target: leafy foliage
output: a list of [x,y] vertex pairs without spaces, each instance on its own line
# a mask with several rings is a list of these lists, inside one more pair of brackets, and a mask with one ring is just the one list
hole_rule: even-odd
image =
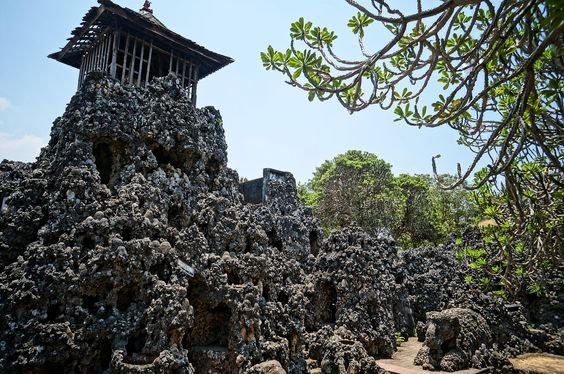
[[400,332],[395,332],[394,337],[395,335],[395,338],[396,346],[400,346],[407,341],[406,340],[403,336],[402,336]]
[[[389,230],[399,241],[402,246],[407,247],[418,246],[426,243],[442,241],[449,234],[455,232],[459,233],[474,219],[475,213],[468,197],[468,192],[461,189],[446,191],[440,189],[435,181],[428,175],[411,176],[406,174],[395,177],[391,171],[391,165],[371,153],[352,150],[323,163],[314,173],[312,179],[305,185],[298,185],[298,195],[305,204],[313,208],[320,219],[326,231],[341,228],[355,222],[368,232],[374,234],[384,228]],[[448,176],[442,178],[454,178]]]
[[[564,127],[562,117],[564,113],[564,2],[560,0],[522,0],[495,2],[488,0],[447,0],[425,9],[421,0],[400,4],[401,8],[395,8],[396,3],[386,0],[345,0],[357,13],[346,23],[357,39],[362,58],[353,60],[339,56],[332,50],[338,35],[302,19],[292,24],[290,47],[283,53],[270,48],[260,56],[265,67],[288,76],[288,83],[307,92],[309,100],[336,100],[352,113],[373,105],[393,110],[398,119],[412,126],[427,127],[449,126],[459,133],[459,143],[475,152],[475,158],[463,172],[459,164],[456,178],[450,179],[444,188],[462,187],[475,190],[476,200],[484,215],[493,219],[496,225],[485,229],[485,253],[472,262],[475,267],[493,272],[488,266],[499,266],[493,283],[508,288],[515,287],[520,273],[537,285],[534,275],[562,263],[563,249],[562,193],[564,182]],[[389,36],[379,49],[369,50],[364,40],[374,35],[381,41],[385,32]],[[480,282],[490,288],[493,279],[486,275]],[[439,179],[435,157],[432,161],[435,177]],[[478,173],[478,165],[487,162],[488,166]],[[417,185],[409,186],[411,193],[417,194]],[[535,285],[530,292],[539,292]],[[438,95],[428,94],[442,90]]]
[[[561,266],[563,227],[564,229],[564,191],[547,176],[546,164],[542,162],[522,163],[515,173],[507,176],[518,180],[506,185],[485,184],[472,194],[480,209],[489,220],[489,224],[483,227],[483,243],[465,248],[458,256],[468,261],[471,268],[480,270],[483,275],[481,283],[502,292],[503,297],[507,291],[511,297],[519,292],[527,290],[531,293],[538,295],[542,293],[543,285],[553,276],[554,270]],[[540,182],[552,197],[549,201],[542,195],[535,193]],[[517,198],[521,201],[517,205],[513,198]]]
[[[307,91],[310,100],[335,98],[351,112],[362,110],[371,105],[377,105],[384,109],[392,108],[399,119],[411,125],[432,127],[447,125],[459,131],[461,136],[459,141],[476,151],[476,159],[455,184],[460,184],[469,177],[480,159],[490,156],[496,158],[490,165],[489,171],[477,184],[484,183],[489,176],[499,174],[511,166],[513,160],[532,151],[539,152],[562,171],[561,155],[562,135],[555,124],[561,124],[563,76],[562,37],[564,29],[562,1],[521,0],[494,5],[490,0],[445,1],[435,8],[423,9],[421,1],[413,2],[417,9],[395,9],[385,0],[371,1],[371,7],[357,1],[345,0],[358,11],[346,24],[357,38],[364,59],[357,61],[348,60],[336,55],[332,48],[338,35],[326,28],[317,27],[302,18],[292,24],[290,29],[291,45],[285,52],[276,51],[270,46],[261,56],[264,68],[285,74],[291,84]],[[373,25],[381,25],[389,34],[389,41],[379,50],[367,51],[364,40]],[[425,91],[434,81],[446,91],[435,100],[421,106],[419,102]],[[304,44],[305,50],[298,49],[297,44]],[[381,38],[382,27],[375,30]]]

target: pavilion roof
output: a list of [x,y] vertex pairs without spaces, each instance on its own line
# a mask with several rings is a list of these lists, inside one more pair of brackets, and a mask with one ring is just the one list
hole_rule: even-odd
[[80,68],[82,57],[93,45],[101,34],[110,29],[120,29],[130,31],[153,42],[161,48],[175,49],[175,53],[180,53],[200,64],[199,71],[200,79],[235,61],[231,58],[209,50],[190,40],[170,30],[151,13],[143,11],[137,12],[118,5],[109,0],[98,0],[100,6],[92,7],[83,18],[82,24],[72,31],[67,44],[58,52],[50,54],[49,57],[76,68]]

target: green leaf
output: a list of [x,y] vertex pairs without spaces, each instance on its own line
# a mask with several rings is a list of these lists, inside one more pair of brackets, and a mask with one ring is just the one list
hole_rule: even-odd
[[314,101],[314,100],[316,96],[316,92],[314,91],[309,91],[308,94],[308,99],[310,102]]
[[397,106],[394,111],[394,114],[398,115],[399,118],[394,120],[397,121],[401,120],[406,117],[405,116],[405,115],[402,108],[399,106]]
[[540,284],[538,283],[532,283],[528,288],[529,292],[537,296],[541,296],[542,292],[542,288]]

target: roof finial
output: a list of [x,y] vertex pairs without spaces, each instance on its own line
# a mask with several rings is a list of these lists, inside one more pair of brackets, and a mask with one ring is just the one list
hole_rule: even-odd
[[153,12],[153,10],[151,8],[151,1],[147,0],[145,0],[143,7],[140,11],[144,11],[152,14]]

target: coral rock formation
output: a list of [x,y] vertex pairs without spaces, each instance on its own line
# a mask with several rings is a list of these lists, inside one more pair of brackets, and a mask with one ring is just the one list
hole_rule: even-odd
[[[540,312],[537,333],[531,333],[523,305],[508,305],[464,284],[462,266],[454,260],[451,248],[426,248],[399,253],[392,238],[383,232],[377,237],[369,236],[354,225],[324,238],[317,220],[296,198],[295,181],[289,172],[262,179],[264,193],[257,204],[249,203],[240,191],[238,174],[227,167],[227,149],[220,114],[213,108],[194,109],[173,76],[156,80],[145,87],[125,87],[101,74],[90,74],[61,117],[54,122],[50,142],[33,164],[3,161],[0,166],[0,373],[265,373],[382,373],[375,360],[393,355],[398,332],[407,338],[418,325],[421,335],[433,333],[427,326],[438,323],[439,314],[426,313],[454,307],[472,309],[457,320],[463,328],[454,341],[464,354],[464,366],[478,341],[483,343],[470,359],[475,367],[503,361],[506,356],[545,346],[558,353],[562,346],[562,322],[546,321],[552,313],[560,313],[563,305],[557,296],[534,307]],[[481,322],[484,317],[491,331],[492,345],[486,332],[468,341],[466,318]]]
[[427,312],[427,324],[424,345],[416,356],[414,364],[423,366],[425,370],[442,370],[450,372],[466,368],[471,366],[474,354],[482,345],[491,346],[491,332],[485,320],[479,314],[468,309],[454,308],[438,312]]
[[394,305],[400,302],[394,291],[402,286],[395,283],[397,249],[386,239],[373,239],[355,228],[322,241],[321,229],[309,210],[297,202],[293,178],[268,181],[269,199],[261,204],[244,204],[236,172],[227,168],[227,150],[220,114],[212,108],[194,109],[172,76],[157,81],[146,87],[126,87],[100,74],[91,74],[53,127],[50,142],[33,165],[4,161],[0,166],[0,264],[0,372],[153,373],[162,372],[213,373],[264,372],[268,366],[279,372],[308,372],[307,361],[318,367],[367,368],[364,372],[377,372],[373,357],[391,355],[394,349]]

